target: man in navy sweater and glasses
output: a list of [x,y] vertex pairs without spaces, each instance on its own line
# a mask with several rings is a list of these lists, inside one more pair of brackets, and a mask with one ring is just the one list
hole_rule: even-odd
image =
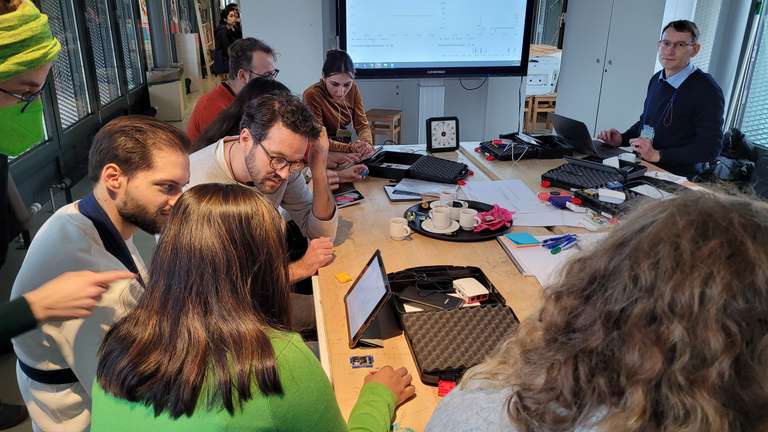
[[664,27],[661,39],[658,43],[658,54],[663,70],[653,75],[649,83],[643,110],[639,120],[624,133],[611,129],[600,132],[598,138],[613,146],[628,145],[645,160],[678,175],[692,177],[701,172],[706,164],[719,156],[721,148],[724,105],[722,90],[712,77],[692,64],[691,59],[697,55],[701,47],[698,41],[699,31],[695,23],[685,20],[671,22]]

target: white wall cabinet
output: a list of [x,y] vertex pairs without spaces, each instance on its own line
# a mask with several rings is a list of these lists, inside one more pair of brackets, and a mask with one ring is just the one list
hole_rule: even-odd
[[592,133],[613,127],[623,131],[636,121],[641,113],[649,79],[654,71],[658,41],[666,4],[665,0],[578,0],[569,3],[566,17],[565,34],[558,88],[556,113],[583,121]]
[[272,47],[277,53],[277,68],[281,70],[278,79],[295,94],[301,96],[304,90],[321,78],[325,52],[323,48],[323,2],[315,0],[261,0],[259,1],[240,1],[240,14],[244,37],[252,37],[260,39]]

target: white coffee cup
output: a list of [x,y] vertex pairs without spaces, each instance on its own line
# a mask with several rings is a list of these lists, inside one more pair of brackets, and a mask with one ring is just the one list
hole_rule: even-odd
[[479,220],[477,217],[478,211],[474,209],[464,208],[460,209],[459,216],[459,223],[462,229],[467,231],[471,231],[479,224]]
[[438,206],[429,211],[429,215],[432,222],[433,227],[437,229],[446,229],[451,225],[452,221],[451,216],[451,211],[449,207],[443,206]]
[[439,201],[447,206],[451,204],[456,198],[456,193],[457,192],[448,190],[446,191],[441,192],[439,199]]
[[430,202],[430,208],[433,209],[440,207],[449,208],[448,206],[449,205],[438,200],[437,200]]
[[411,234],[411,230],[408,225],[408,221],[404,218],[399,217],[395,217],[390,219],[390,223],[389,228],[390,237],[394,240],[403,240]]
[[456,221],[460,220],[459,219],[460,211],[461,210],[468,207],[468,203],[465,201],[459,200],[455,200],[449,203],[448,202],[448,207],[451,211],[451,218]]

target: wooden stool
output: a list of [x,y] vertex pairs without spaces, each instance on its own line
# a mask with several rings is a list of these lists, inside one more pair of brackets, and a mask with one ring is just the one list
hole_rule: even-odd
[[523,131],[527,133],[533,133],[532,125],[533,121],[532,114],[532,108],[534,96],[526,96],[524,106],[523,127]]
[[375,136],[380,131],[389,137],[389,139],[396,144],[400,144],[401,138],[401,118],[402,114],[401,110],[383,109],[374,108],[367,111],[366,114],[370,125],[375,145]]
[[555,112],[557,93],[552,93],[547,95],[535,96],[534,98],[533,107],[531,115],[533,126],[534,128],[538,122],[538,114],[543,113],[545,114],[545,126],[547,129],[551,129],[551,123],[549,113]]

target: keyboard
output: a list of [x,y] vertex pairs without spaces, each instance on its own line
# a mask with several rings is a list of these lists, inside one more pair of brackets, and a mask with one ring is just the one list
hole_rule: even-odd
[[608,158],[613,157],[625,152],[617,148],[606,144],[602,141],[596,140],[592,140],[593,147],[595,150],[596,155],[602,158]]

